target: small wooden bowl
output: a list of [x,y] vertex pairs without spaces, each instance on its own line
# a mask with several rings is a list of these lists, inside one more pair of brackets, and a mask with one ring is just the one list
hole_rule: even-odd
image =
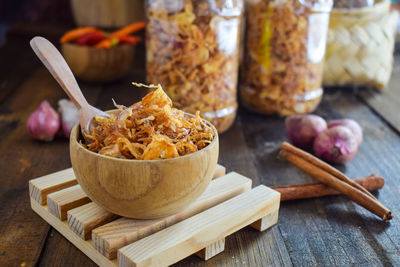
[[89,26],[109,28],[119,28],[127,25],[133,22],[145,20],[145,15],[144,0],[70,0],[72,13],[75,21],[78,26]]
[[75,76],[83,80],[88,81],[102,82],[111,81],[122,77],[128,72],[132,65],[135,46],[124,44],[109,48],[100,48],[102,49],[86,46],[79,46],[74,44],[66,43],[62,45],[62,53]]
[[77,124],[72,130],[70,138],[70,155],[73,169],[79,183],[89,198],[108,211],[123,216],[139,219],[150,219],[164,217],[176,213],[186,207],[202,194],[210,182],[217,163],[219,150],[218,135],[216,135],[212,143],[197,152],[171,159],[155,160],[132,160],[113,158],[90,151],[79,144],[80,128]]

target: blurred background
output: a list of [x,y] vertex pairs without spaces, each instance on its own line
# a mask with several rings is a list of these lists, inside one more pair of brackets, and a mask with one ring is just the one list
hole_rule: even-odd
[[31,1],[23,0],[19,0],[15,1],[11,0],[2,0],[0,3],[0,44],[5,45],[7,33],[36,33],[45,32],[59,37],[68,28],[74,27],[74,23],[70,7],[70,0],[64,0],[53,1],[49,0],[35,0]]
[[[0,49],[8,44],[2,53],[19,53],[17,47],[28,51],[27,42],[35,35],[43,36],[59,47],[76,77],[86,88],[101,83],[119,83],[123,77],[140,82],[161,83],[177,107],[191,113],[200,110],[204,117],[213,122],[221,133],[227,130],[233,124],[239,105],[261,114],[275,114],[283,116],[299,113],[311,113],[317,108],[322,98],[324,88],[349,88],[372,87],[378,92],[385,89],[392,74],[396,41],[399,29],[398,16],[399,2],[387,0],[349,0],[287,1],[259,0],[245,1],[237,0],[215,1],[196,0],[192,1],[138,0],[31,0],[1,0],[0,5]],[[189,27],[190,31],[183,31],[180,24]],[[36,61],[32,58],[24,60],[29,64]],[[273,5],[274,13],[266,12]]]

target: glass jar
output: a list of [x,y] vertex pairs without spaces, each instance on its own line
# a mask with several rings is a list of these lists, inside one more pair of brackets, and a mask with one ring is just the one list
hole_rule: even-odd
[[335,0],[333,8],[344,8],[348,9],[355,8],[369,7],[373,6],[375,1],[373,0]]
[[239,32],[243,10],[243,0],[147,0],[146,7],[146,13],[148,18],[146,43],[147,79],[149,83],[160,84],[173,101],[175,107],[190,113],[194,113],[199,110],[202,116],[214,124],[219,133],[228,129],[236,118],[237,104],[237,90],[239,47]]
[[332,0],[246,0],[246,48],[242,71],[241,88],[240,92],[244,105],[250,109],[260,113],[286,115],[312,112],[318,105],[322,97],[322,71],[329,20],[329,13],[332,7]]

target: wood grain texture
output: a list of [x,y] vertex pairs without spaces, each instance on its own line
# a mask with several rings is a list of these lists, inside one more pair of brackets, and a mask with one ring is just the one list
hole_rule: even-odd
[[106,113],[89,104],[83,94],[70,68],[57,48],[48,40],[40,36],[35,36],[29,43],[34,52],[61,87],[78,109],[79,111],[79,123],[83,132],[90,133],[89,129],[94,116],[107,116]]
[[[23,262],[28,266],[96,266],[93,262],[54,230],[31,210],[28,197],[28,180],[70,167],[67,142],[60,138],[51,143],[36,142],[27,135],[25,123],[30,113],[46,98],[55,107],[59,99],[66,97],[48,72],[40,65],[27,44],[32,35],[32,30],[28,38],[14,39],[9,36],[8,44],[0,48],[0,57],[5,64],[0,65],[0,168],[2,172],[0,180],[0,261],[3,266],[18,266]],[[394,219],[389,226],[381,224],[343,197],[335,196],[306,200],[290,201],[281,205],[278,224],[267,231],[259,232],[247,227],[226,238],[225,250],[205,263],[196,256],[189,256],[173,266],[293,266],[317,265],[324,266],[396,266],[400,265],[400,220]],[[359,121],[364,131],[365,139],[356,158],[349,164],[336,166],[351,178],[360,177],[373,173],[385,177],[385,187],[374,194],[395,213],[400,214],[398,200],[400,194],[398,169],[400,165],[400,144],[399,131],[394,127],[398,112],[397,96],[390,91],[397,89],[399,59],[396,55],[394,75],[388,89],[380,93],[360,90],[356,96],[352,91],[345,92],[336,88],[325,92],[323,101],[315,113],[327,119],[349,117]],[[253,184],[279,185],[314,182],[310,177],[276,159],[277,149],[285,138],[283,118],[261,116],[247,111],[240,106],[236,122],[229,131],[220,136],[220,162],[230,170],[236,171],[253,179]],[[113,109],[111,98],[124,105],[130,105],[144,96],[146,90],[132,87],[130,81],[145,81],[145,51],[143,45],[139,45],[137,56],[128,77],[107,85],[79,82],[89,102],[104,110]],[[364,91],[368,97],[379,97],[382,101],[374,106],[364,100]]]
[[150,266],[169,265],[196,252],[203,247],[211,244],[253,222],[276,210],[279,205],[280,193],[261,185],[249,191],[248,191],[194,216],[125,247],[121,248],[118,252],[118,260],[119,266]]
[[395,64],[392,73],[391,79],[387,87],[383,92],[378,92],[372,88],[362,88],[358,91],[358,95],[362,100],[385,120],[394,128],[400,133],[400,117],[398,112],[400,105],[400,89],[399,85],[400,81],[400,56],[398,53],[394,58]]
[[68,224],[72,231],[79,235],[82,239],[86,240],[91,239],[92,230],[102,225],[112,221],[120,217],[105,210],[93,202],[81,206],[73,209],[67,212],[68,218]]
[[87,203],[92,202],[91,201],[84,192],[79,184],[74,186],[52,193],[47,196],[47,203],[49,211],[53,215],[63,221],[67,219],[67,212],[72,209],[83,205]]
[[[236,205],[242,204],[242,200],[236,198],[246,194],[244,191],[249,192],[251,185],[251,180],[235,173],[231,173],[223,177],[212,181],[208,191],[205,192],[200,198],[199,204],[197,206],[205,209],[209,208],[206,204],[211,205],[215,205],[228,198],[228,200],[218,205],[220,209],[224,209],[223,205],[228,209],[230,201],[236,199]],[[83,252],[90,257],[93,261],[102,266],[114,266],[117,261],[110,261],[100,255],[89,242],[78,238],[78,235],[66,227],[67,222],[60,220],[51,214],[46,205],[42,205],[31,197],[31,206],[33,210],[54,227]],[[279,201],[280,193],[265,187],[252,190],[253,195],[256,199],[256,191],[264,192],[259,202],[263,202],[262,197],[266,198],[264,205],[258,207],[259,210],[254,210],[256,218],[265,218],[261,215],[267,214],[273,210],[279,210]],[[205,259],[209,259],[224,250],[224,239],[218,239],[213,242],[209,242],[202,250],[198,252],[199,256]],[[218,211],[210,214],[216,218],[208,218],[213,221],[220,217]],[[59,191],[64,193],[64,197],[68,190],[74,187],[61,190]],[[176,218],[166,218],[167,224]],[[244,226],[254,221],[253,215],[250,220]],[[179,214],[173,216],[179,218]],[[176,247],[176,251],[182,248]],[[236,231],[229,228],[229,231]],[[49,199],[54,193],[49,195]],[[249,201],[249,196],[245,201]],[[240,196],[233,197],[238,194]],[[51,203],[50,199],[47,203]],[[235,204],[234,202],[231,206]]]
[[50,213],[46,206],[42,206],[34,200],[31,200],[31,206],[34,211],[38,214],[47,222],[59,232],[74,245],[91,259],[97,264],[101,266],[116,266],[116,261],[111,261],[104,257],[98,252],[94,249],[90,241],[83,240],[70,229],[68,225],[67,221],[62,221],[51,214]]
[[279,210],[279,205],[278,208],[273,212],[272,212],[258,220],[252,223],[250,226],[259,231],[264,231],[268,229],[272,226],[276,224],[278,222]]
[[[298,200],[281,203],[279,229],[294,265],[328,265],[386,264],[397,263],[399,259],[394,251],[398,251],[399,243],[393,240],[398,237],[397,230],[399,226],[396,222],[391,223],[389,227],[379,222],[367,211],[341,196],[304,200]],[[399,185],[395,183],[397,175],[395,170],[400,163],[398,153],[394,152],[400,149],[400,141],[397,134],[393,131],[377,116],[367,107],[361,104],[356,96],[349,92],[334,90],[326,90],[324,100],[315,113],[329,119],[334,119],[346,117],[356,119],[363,129],[365,138],[355,159],[348,164],[335,166],[352,178],[365,176],[374,173],[385,177],[385,185],[379,192],[378,199],[385,205],[391,208],[394,213],[398,212],[393,196],[399,193]],[[284,131],[284,122],[278,118],[265,118],[264,124],[260,126],[262,118],[247,112],[241,112],[247,124],[244,130],[248,146],[257,156],[255,162],[263,183],[269,185],[297,184],[316,181],[304,173],[276,158],[278,153],[277,149],[286,138]],[[262,133],[272,133],[268,135]]]
[[[277,226],[273,226],[271,230],[260,233],[249,228],[245,228],[226,238],[226,241],[224,253],[217,255],[206,262],[206,266],[240,266],[244,265],[265,266],[275,265],[284,266],[291,266],[291,260],[283,239]],[[246,111],[239,107],[238,117],[231,128],[221,136],[220,143],[220,150],[225,152],[220,154],[220,162],[230,170],[234,170],[252,179],[254,185],[260,185],[260,178],[262,173],[258,173],[255,160],[256,154],[248,147],[245,136],[244,129],[247,125],[252,124],[252,120],[247,118],[244,119],[242,114]],[[191,256],[175,264],[177,266],[203,266],[203,262],[196,257]],[[261,120],[258,122],[260,126],[269,126]],[[269,132],[260,131],[259,133],[264,135]],[[249,138],[258,138],[254,135]],[[259,115],[253,115],[255,118]],[[264,149],[269,147],[263,146]]]
[[77,181],[73,172],[72,167],[64,170],[60,171],[38,178],[29,181],[29,191],[30,197],[34,199],[42,205],[47,205],[47,195],[65,188],[67,188],[77,184]]
[[110,81],[121,78],[122,76],[126,75],[132,65],[132,61],[134,60],[135,46],[126,44],[124,45],[118,45],[107,49],[103,49],[87,46],[79,46],[74,44],[66,43],[62,45],[62,53],[75,76],[86,81],[103,82]]
[[[2,64],[0,68],[0,99],[1,107],[3,108],[7,107],[7,104],[2,102],[5,100],[9,100],[13,98],[14,93],[18,90],[20,85],[26,81],[26,79],[22,79],[19,77],[24,77],[26,78],[30,76],[34,70],[39,64],[33,60],[33,56],[31,55],[28,47],[26,46],[27,38],[19,36],[12,36],[8,35],[8,40],[13,41],[13,45],[6,45],[0,48],[0,52],[2,60],[9,62],[15,61],[19,63],[11,67],[9,64]],[[0,115],[5,115],[4,108]],[[7,132],[3,133],[4,134],[8,134]]]
[[223,166],[219,164],[217,164],[217,165],[212,178],[214,179],[217,178],[224,176],[226,173],[226,168]]
[[[19,266],[23,263],[27,266],[34,266],[39,259],[50,228],[48,224],[43,224],[43,220],[30,209],[28,183],[31,178],[41,176],[70,166],[68,155],[65,151],[66,147],[62,141],[58,140],[48,145],[33,141],[27,133],[26,128],[26,121],[31,112],[38,106],[43,99],[48,99],[50,103],[54,104],[56,100],[62,96],[62,92],[57,91],[55,82],[47,78],[47,73],[35,70],[39,64],[35,61],[27,42],[28,38],[20,38],[8,48],[0,47],[0,56],[3,62],[0,72],[0,165],[1,172],[0,179],[0,199],[2,204],[0,208],[0,265],[5,266]],[[13,42],[12,36],[8,35],[8,41]]]
[[[52,227],[46,241],[46,246],[43,250],[40,259],[40,264],[37,266],[45,267],[64,266],[75,266],[96,267],[100,265],[94,262],[94,261],[81,251],[60,233]],[[44,219],[40,218],[42,221]]]
[[177,212],[186,207],[204,192],[213,176],[218,161],[219,149],[218,134],[208,146],[194,153],[175,158],[160,160],[134,160],[111,158],[88,150],[79,144],[79,128],[77,124],[71,131],[70,142],[70,150],[71,162],[78,181],[87,195],[100,206],[113,213],[126,217],[140,219],[153,219],[168,216]]
[[[63,170],[30,180],[29,183],[29,191],[30,197],[34,199],[43,205],[47,205],[47,195],[60,190],[77,184],[78,183],[76,179],[72,167],[67,169]],[[226,174],[226,168],[218,163],[217,165],[212,178],[213,179],[220,177]]]
[[[0,207],[1,218],[0,223],[0,266],[19,266],[23,263],[27,266],[33,266],[39,262],[44,247],[51,227],[32,211],[29,201],[28,181],[34,177],[38,177],[70,167],[71,165],[68,153],[68,144],[64,138],[57,137],[52,143],[44,143],[33,140],[26,131],[26,122],[29,116],[45,98],[56,109],[58,99],[66,97],[48,72],[44,70],[28,45],[30,37],[18,37],[18,42],[13,42],[13,37],[9,35],[8,40],[12,49],[0,47],[0,57],[11,64],[3,64],[0,73],[0,96],[5,98],[0,100],[0,168],[2,172],[0,180],[0,198],[4,206]],[[19,63],[13,65],[14,61]]]
[[160,230],[179,222],[235,196],[251,189],[251,180],[232,171],[231,173],[212,181],[206,190],[197,200],[184,210],[178,213],[165,218],[150,220],[137,220],[126,218],[121,218],[97,228],[92,231],[92,239],[95,248],[110,260],[117,256],[117,250],[122,247]]
[[116,0],[71,0],[71,7],[76,24],[80,26],[94,26],[106,28],[113,28],[125,26],[130,23],[137,21],[145,21],[144,6],[144,1]]
[[215,256],[223,251],[224,251],[225,245],[225,238],[223,238],[209,245],[203,249],[197,252],[196,255],[200,257],[202,260],[206,261]]
[[[86,240],[91,237],[91,230],[96,227],[111,221],[119,217],[103,209],[97,205],[90,202],[89,204],[76,208],[68,212],[68,221],[71,228],[74,231],[79,235]],[[47,202],[47,194],[58,191],[62,189],[70,187],[77,184],[77,181],[74,175],[72,168],[69,168],[64,170],[37,178],[29,181],[29,188],[30,196],[41,204],[46,206]],[[223,176],[226,172],[226,168],[221,165],[217,164],[215,171],[213,175],[213,179]],[[57,205],[54,206],[50,204],[51,207],[55,209],[55,213],[59,213]]]

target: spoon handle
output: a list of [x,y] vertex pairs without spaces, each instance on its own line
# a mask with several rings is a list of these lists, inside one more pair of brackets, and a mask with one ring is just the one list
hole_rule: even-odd
[[53,44],[46,39],[42,37],[36,36],[30,42],[32,49],[49,71],[65,92],[80,110],[81,108],[89,106],[81,91],[71,70],[67,64],[63,57]]

